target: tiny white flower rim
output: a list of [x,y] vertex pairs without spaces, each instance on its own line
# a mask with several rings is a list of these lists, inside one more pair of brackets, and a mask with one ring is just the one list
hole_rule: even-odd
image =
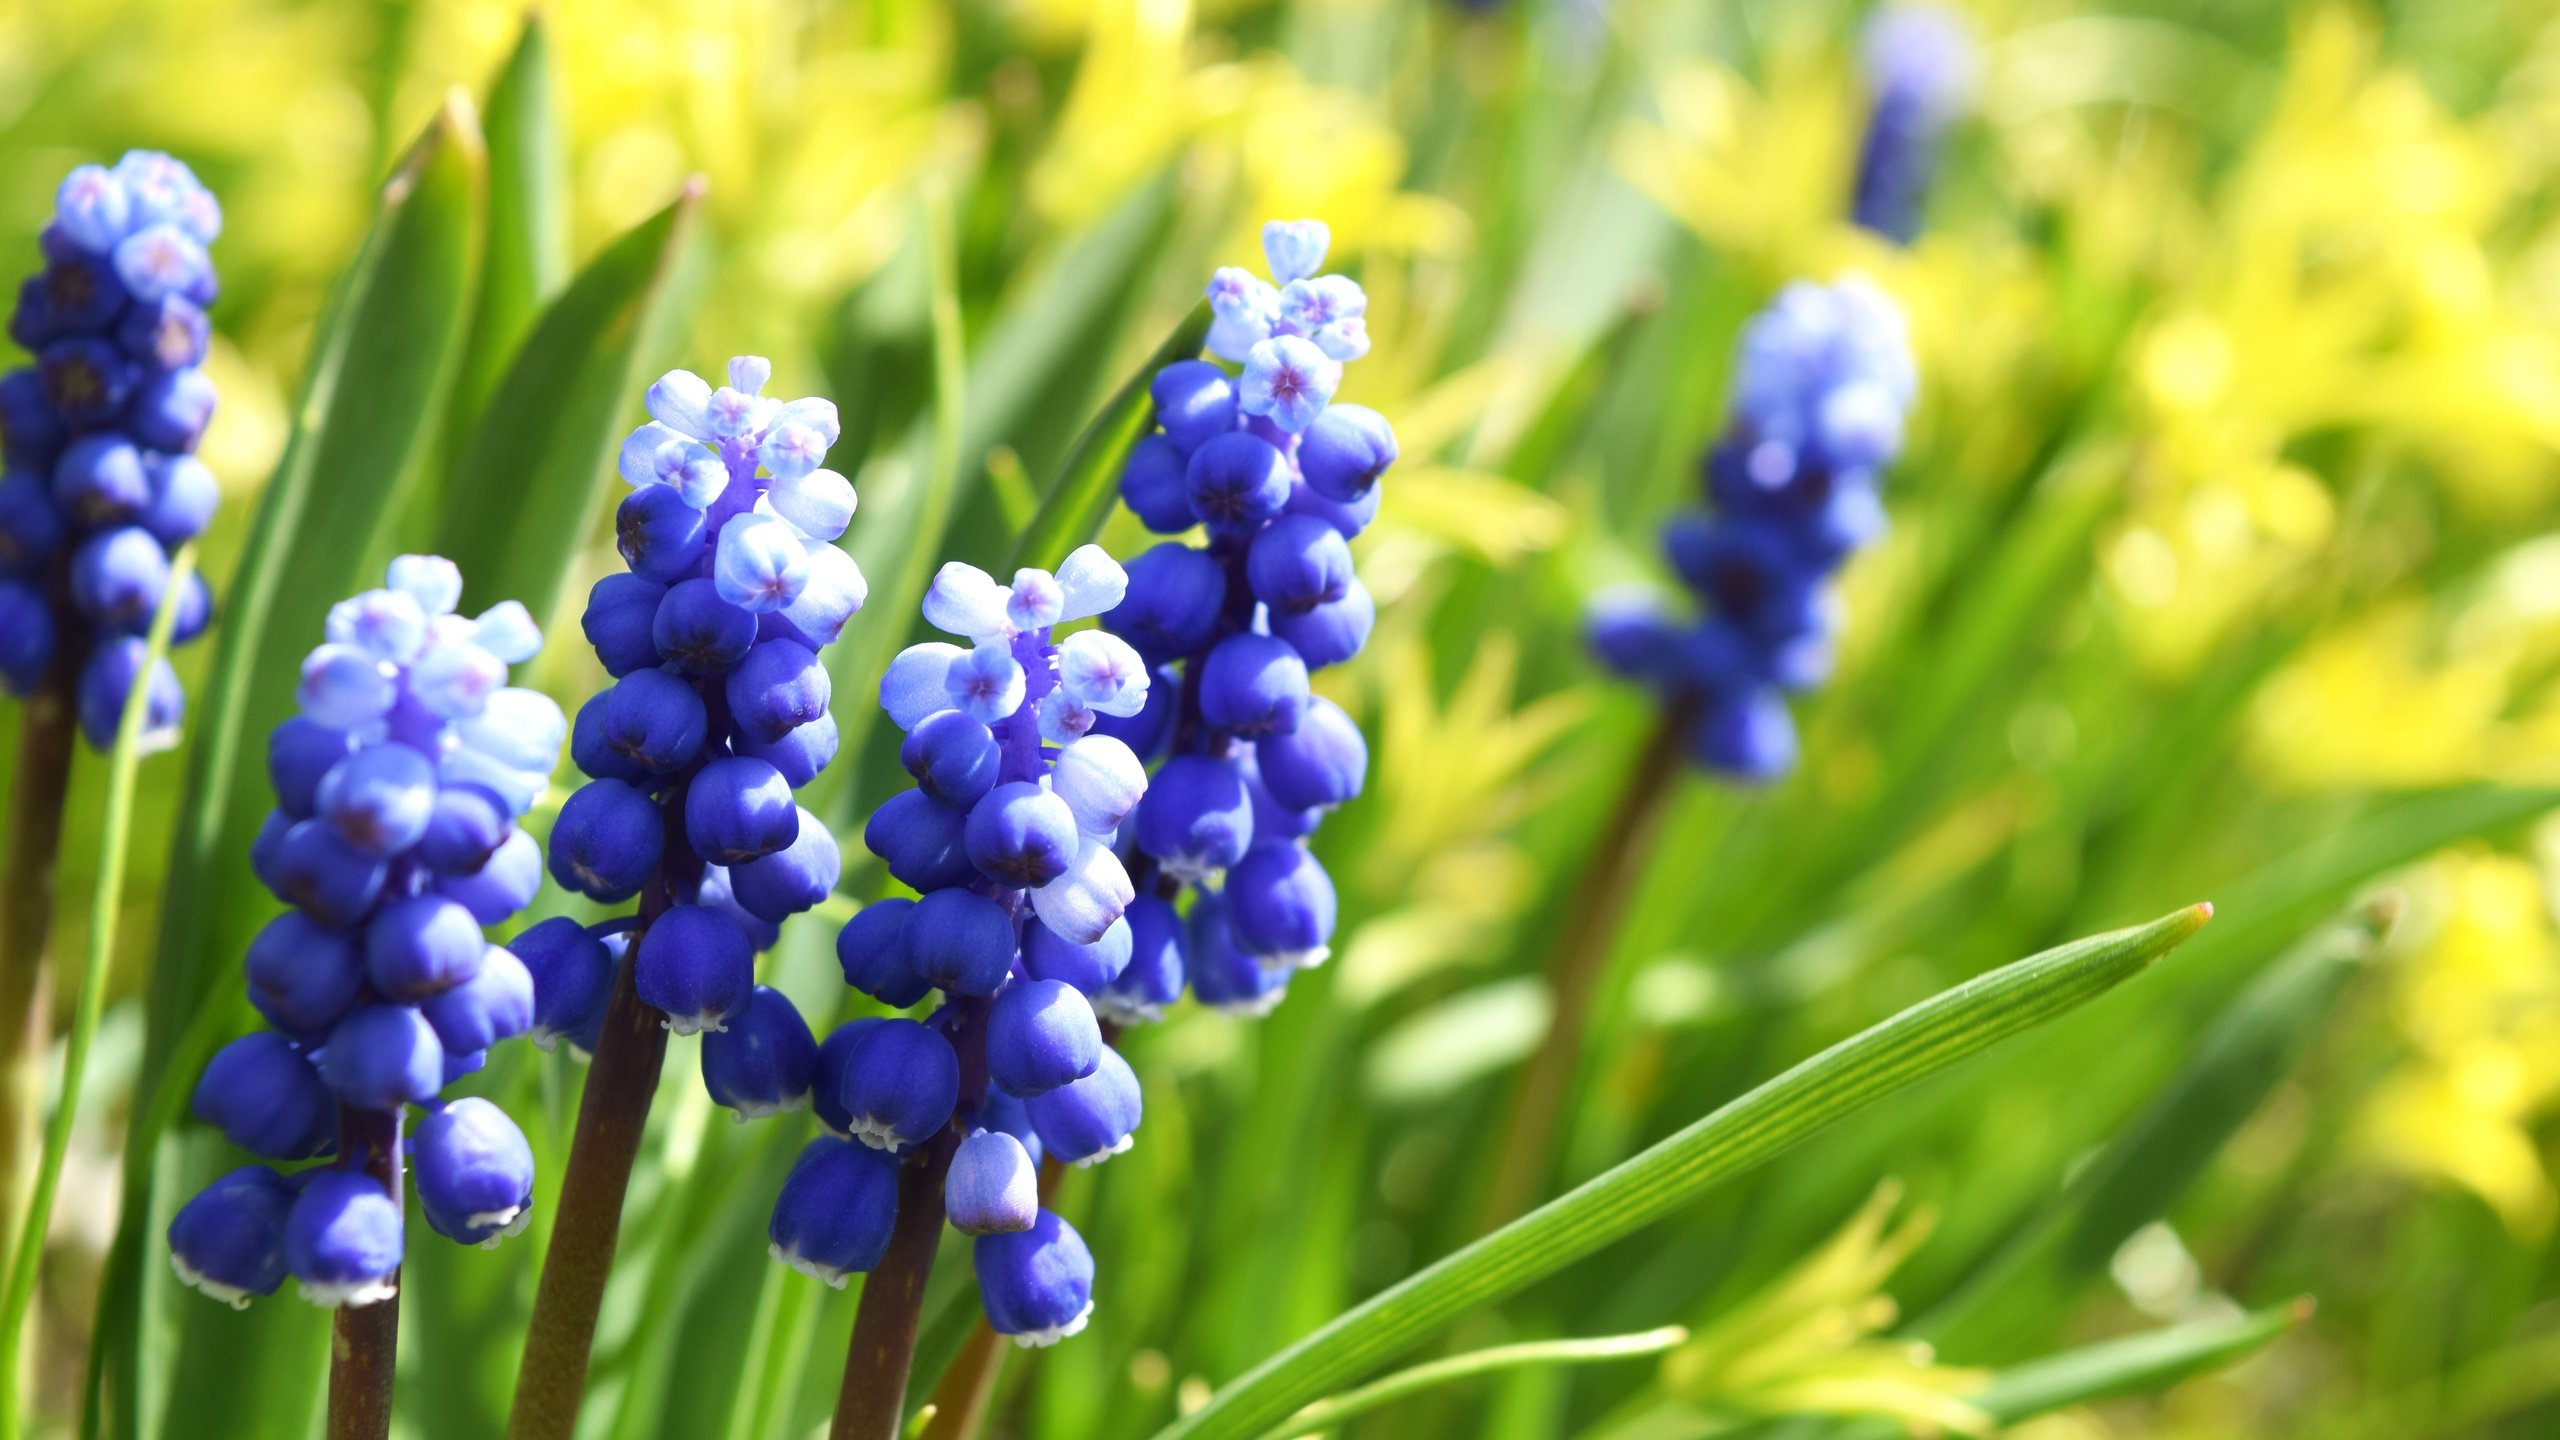
[[399,1290],[396,1282],[386,1277],[359,1281],[315,1283],[307,1280],[299,1282],[299,1294],[308,1302],[323,1308],[361,1308],[395,1298]]
[[1094,1302],[1089,1298],[1080,1311],[1072,1318],[1058,1325],[1010,1336],[1018,1346],[1025,1348],[1046,1348],[1082,1332],[1086,1327],[1094,1311]]
[[849,1277],[848,1272],[836,1267],[828,1266],[801,1255],[795,1247],[786,1247],[777,1241],[768,1246],[770,1257],[796,1271],[838,1290],[845,1289]]
[[246,1289],[216,1280],[189,1264],[180,1254],[172,1250],[170,1258],[173,1269],[184,1284],[236,1310],[247,1310],[253,1295]]

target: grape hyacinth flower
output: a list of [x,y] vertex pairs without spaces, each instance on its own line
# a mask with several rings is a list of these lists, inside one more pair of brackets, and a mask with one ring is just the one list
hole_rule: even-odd
[[1708,508],[1685,513],[1666,525],[1662,542],[1672,567],[1701,603],[1695,622],[1675,624],[1646,593],[1604,595],[1595,606],[1590,638],[1602,661],[1618,672],[1648,682],[1685,721],[1690,756],[1710,769],[1748,780],[1771,780],[1792,768],[1797,746],[1785,694],[1814,688],[1828,676],[1838,617],[1831,577],[1851,552],[1881,535],[1887,519],[1878,495],[1879,475],[1899,452],[1916,382],[1900,311],[1880,290],[1856,276],[1831,285],[1791,284],[1743,333],[1728,427],[1705,461]]
[[820,463],[839,433],[835,405],[818,397],[785,402],[761,395],[771,368],[761,357],[736,357],[721,388],[679,369],[649,387],[650,420],[625,440],[618,466],[633,490],[617,512],[617,543],[628,568],[592,588],[584,630],[614,682],[579,709],[570,753],[590,781],[567,800],[551,838],[549,869],[562,886],[609,905],[641,898],[638,922],[611,922],[581,936],[572,922],[553,922],[536,975],[542,1028],[588,1054],[612,989],[607,935],[626,929],[637,996],[676,1034],[703,1034],[701,1066],[709,1093],[744,1119],[806,1104],[816,1045],[790,1000],[754,982],[754,955],[776,942],[780,922],[823,901],[839,878],[840,856],[831,833],[793,799],[834,757],[838,739],[820,650],[836,640],[865,597],[865,579],[836,544],[856,508],[852,484]]
[[[1367,767],[1366,741],[1347,712],[1309,690],[1310,672],[1350,659],[1366,644],[1376,609],[1355,571],[1349,544],[1378,512],[1380,479],[1398,455],[1392,428],[1372,409],[1331,402],[1343,364],[1368,352],[1364,293],[1348,277],[1319,274],[1331,237],[1321,221],[1270,222],[1262,232],[1271,280],[1223,268],[1210,283],[1211,350],[1242,373],[1196,359],[1164,367],[1152,382],[1159,431],[1139,441],[1122,476],[1122,499],[1153,532],[1174,536],[1205,526],[1204,545],[1163,542],[1129,564],[1128,596],[1102,619],[1139,652],[1159,680],[1141,714],[1097,724],[1158,769],[1129,831],[1138,899],[1128,913],[1137,955],[1096,1001],[1105,1016],[1122,1023],[1156,1019],[1187,982],[1203,1004],[1258,1015],[1280,1001],[1290,972],[1328,956],[1336,910],[1332,881],[1305,845],[1326,811],[1359,795]],[[1186,924],[1173,905],[1186,885],[1202,889]]]
[[1932,4],[1895,4],[1877,12],[1864,31],[1861,57],[1874,104],[1858,158],[1851,209],[1854,223],[1901,245],[1916,238],[1946,126],[1966,105],[1977,55],[1962,22],[1953,13]]
[[866,823],[865,842],[919,898],[879,900],[846,922],[836,947],[849,985],[900,1009],[941,996],[928,1018],[859,1019],[831,1035],[818,1058],[819,1116],[832,1133],[810,1143],[775,1206],[770,1235],[775,1258],[832,1284],[881,1263],[897,1220],[899,1166],[919,1162],[940,1178],[945,1215],[975,1241],[975,1263],[990,1324],[1025,1345],[1044,1345],[1081,1331],[1092,1309],[1093,1258],[1067,1223],[1039,1206],[1036,1173],[1042,1154],[1086,1166],[1128,1149],[1141,1116],[1137,1078],[1106,1042],[1094,1003],[1131,955],[1131,882],[1114,847],[1148,785],[1137,755],[1098,725],[1139,715],[1149,703],[1150,674],[1134,648],[1103,630],[1054,631],[1122,603],[1129,578],[1098,546],[1077,549],[1055,573],[1023,568],[1007,586],[965,563],[944,565],[922,606],[933,625],[971,644],[921,643],[896,656],[881,684],[882,706],[906,736],[900,757],[917,784],[879,807]]
[[765,397],[769,362],[740,355],[719,387],[686,370],[668,371],[646,393],[650,417],[620,447],[619,474],[634,488],[617,511],[617,543],[627,568],[592,587],[582,628],[613,683],[582,706],[571,729],[571,755],[590,781],[568,798],[550,836],[549,869],[562,886],[609,906],[638,899],[636,913],[589,928],[554,921],[533,948],[535,1026],[592,1059],[565,1176],[563,1213],[539,1283],[510,1423],[518,1433],[565,1434],[574,1426],[624,1198],[670,1034],[698,1035],[705,1090],[742,1120],[808,1105],[822,1057],[806,1023],[785,995],[756,983],[756,955],[778,942],[781,922],[826,900],[841,875],[833,834],[794,797],[835,758],[839,738],[820,652],[838,639],[866,597],[865,577],[836,543],[857,507],[852,483],[821,463],[841,432],[832,401]]
[[[83,164],[63,179],[40,243],[45,268],[22,283],[8,332],[33,363],[0,376],[0,685],[24,698],[53,677],[73,698],[81,733],[100,751],[112,745],[126,696],[137,683],[147,687],[144,751],[175,744],[184,698],[165,658],[144,674],[145,634],[173,579],[170,552],[204,531],[220,498],[214,477],[193,454],[214,410],[216,393],[200,368],[210,336],[205,311],[218,290],[207,248],[222,228],[221,207],[183,163],[164,154],[136,150],[110,168]],[[210,593],[192,572],[178,595],[173,644],[201,636],[210,621]]]
[[532,1151],[512,1120],[486,1099],[441,1097],[450,1082],[479,1068],[491,1046],[529,1031],[536,1022],[535,978],[518,955],[484,937],[534,898],[541,876],[539,847],[517,823],[545,787],[568,728],[559,708],[538,692],[505,686],[508,667],[536,654],[541,637],[523,606],[506,601],[471,620],[456,613],[463,579],[449,560],[412,554],[392,561],[387,586],[333,606],[323,642],[303,664],[299,712],[271,735],[267,758],[276,800],[251,860],[260,880],[290,906],[251,941],[244,968],[251,1002],[271,1027],[240,1037],[212,1057],[193,1095],[193,1113],[244,1149],[276,1161],[331,1160],[291,1173],[256,1165],[228,1173],[181,1209],[168,1231],[173,1266],[187,1283],[238,1306],[295,1278],[304,1297],[323,1306],[361,1307],[392,1297],[403,1252],[401,1119],[409,1106],[423,1114],[405,1149],[427,1224],[451,1240],[490,1246],[524,1228],[533,1188]]

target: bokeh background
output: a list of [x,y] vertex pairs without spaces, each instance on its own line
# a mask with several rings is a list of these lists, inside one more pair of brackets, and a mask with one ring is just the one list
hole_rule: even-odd
[[[1101,1263],[1094,1327],[1002,1377],[999,1434],[1139,1437],[1294,1336],[1475,1234],[1513,1075],[1549,1025],[1544,960],[1650,714],[1580,651],[1582,603],[1601,585],[1662,575],[1650,535],[1693,492],[1741,321],[1792,277],[1867,273],[1906,306],[1923,384],[1912,445],[1887,486],[1893,534],[1850,567],[1841,673],[1803,707],[1804,761],[1766,790],[1683,778],[1610,959],[1566,1133],[1565,1179],[1592,1175],[1811,1051],[1957,980],[2066,937],[2211,898],[2223,918],[2158,972],[2059,1025],[1925,1085],[1462,1328],[1455,1345],[1689,1324],[1718,1343],[1688,1360],[1525,1371],[1395,1406],[1347,1433],[1517,1437],[1930,1432],[1987,1369],[2163,1324],[2315,1299],[2317,1310],[2245,1362],[2159,1393],[2067,1409],[2014,1431],[2041,1439],[2546,1435],[2560,1428],[2560,928],[2560,431],[2560,15],[2528,3],[1965,3],[1978,69],[1917,243],[1896,248],[1843,220],[1869,90],[1857,60],[1865,7],[1831,0],[924,0],[911,4],[554,0],[541,14],[564,135],[565,259],[580,262],[705,175],[705,231],[667,364],[769,353],[781,392],[833,395],[867,503],[911,489],[930,392],[922,195],[952,200],[972,409],[943,553],[991,562],[1092,408],[1274,216],[1321,216],[1370,297],[1375,348],[1343,393],[1390,416],[1405,454],[1360,551],[1381,619],[1369,652],[1326,682],[1373,736],[1370,791],[1321,835],[1346,906],[1338,954],[1260,1022],[1188,1008],[1127,1042],[1149,1096],[1139,1148],[1064,1193]],[[518,40],[521,6],[460,0],[20,0],[0,7],[0,252],[26,262],[62,171],[142,145],[184,157],[226,202],[213,365],[224,403],[203,452],[228,489],[205,555],[219,594],[285,436],[304,351],[391,161],[454,87],[480,95]],[[804,1435],[823,1416],[852,1303],[763,1262],[763,1209],[803,1130],[728,1126],[675,1043],[600,1347],[593,1436]],[[47,1264],[42,1415],[68,1426],[115,1214],[154,951],[155,843],[143,843],[110,1016]],[[150,1434],[305,1435],[320,1381],[319,1322],[280,1302],[243,1318],[154,1284],[137,1338]],[[402,1361],[405,1435],[496,1434],[539,1248],[522,1243],[413,1264]],[[2120,1215],[2086,1203],[2111,1136],[2180,1095],[2203,1035],[2253,996],[2280,1017],[2282,1064],[2238,1087],[2176,1183]],[[476,1082],[511,1095],[555,1181],[579,1072],[528,1050]],[[2398,922],[2311,992],[2251,990],[2304,934],[2385,912]],[[773,977],[815,1018],[846,1011],[818,916],[788,938]],[[82,761],[65,893],[87,893],[102,765]],[[874,753],[825,802],[845,832],[888,790]],[[542,681],[573,705],[598,679],[572,643],[546,654]],[[222,1162],[218,1139],[182,1131],[159,1144],[170,1174]],[[166,834],[181,760],[145,788],[141,834]],[[588,566],[613,565],[600,511]]]

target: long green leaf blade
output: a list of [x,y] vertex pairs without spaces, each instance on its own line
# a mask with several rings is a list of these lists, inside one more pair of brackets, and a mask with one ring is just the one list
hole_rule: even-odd
[[624,235],[597,256],[543,314],[508,366],[451,480],[437,550],[458,564],[480,603],[509,598],[523,602],[537,617],[547,616],[614,480],[612,457],[649,366],[663,356],[692,286],[686,282],[705,186],[696,179],[668,206]]
[[[273,908],[249,870],[248,852],[266,809],[263,736],[290,711],[300,661],[327,605],[355,589],[447,394],[473,287],[481,234],[485,156],[474,108],[459,94],[448,99],[383,188],[375,222],[332,301],[294,410],[294,430],[259,507],[200,699],[193,754],[163,899],[162,920],[145,1004],[147,1037],[135,1094],[157,1097],[182,1038],[200,1016],[238,1008],[212,1003],[234,948]],[[91,1432],[133,1437],[158,1426],[161,1393],[189,1393],[189,1419],[208,1403],[265,1428],[238,1433],[295,1435],[313,1400],[294,1365],[262,1365],[226,1341],[190,1346],[215,1328],[184,1319],[145,1369],[138,1353],[145,1298],[159,1271],[144,1262],[145,1238],[159,1231],[151,1202],[166,1105],[141,1110],[126,1139],[124,1207],[95,1329]],[[228,1338],[283,1332],[316,1338],[326,1326],[296,1325],[288,1307],[266,1307],[252,1318],[221,1314]],[[289,1382],[272,1398],[235,1393],[261,1380]]]
[[1126,380],[1075,442],[1028,524],[1017,537],[1006,572],[1028,565],[1053,567],[1099,531],[1117,495],[1118,482],[1129,455],[1155,422],[1151,379],[1163,366],[1199,356],[1213,318],[1206,302],[1197,303],[1132,376]]
[[1158,1432],[1161,1440],[1245,1440],[1412,1345],[1467,1310],[1500,1298],[1673,1211],[1719,1183],[1750,1169],[1869,1103],[2007,1037],[2075,1008],[2140,972],[2203,926],[2212,908],[2198,905],[2136,928],[2086,938],[2003,967],[1936,996],[1796,1066],[1605,1174],[1352,1308],[1223,1389],[1205,1407]]
[[546,20],[540,11],[527,11],[518,42],[491,85],[485,111],[488,176],[487,232],[481,282],[453,398],[454,448],[458,451],[539,315],[569,281],[571,266],[565,145],[555,111]]

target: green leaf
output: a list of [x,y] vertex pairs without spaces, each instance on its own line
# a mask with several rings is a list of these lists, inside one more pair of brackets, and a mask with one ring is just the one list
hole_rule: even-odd
[[2124,1396],[2156,1393],[2194,1377],[2233,1364],[2270,1344],[2312,1315],[2313,1303],[2308,1298],[2245,1316],[2186,1323],[2088,1346],[1999,1371],[1988,1389],[1966,1398],[2004,1427],[2068,1407]]
[[484,115],[488,158],[488,209],[482,279],[453,397],[451,447],[457,454],[537,316],[568,281],[571,268],[567,200],[569,194],[565,149],[554,104],[546,23],[540,10],[527,11],[518,43],[491,84]]
[[1005,572],[1025,566],[1056,567],[1070,551],[1091,540],[1109,514],[1128,455],[1155,423],[1151,384],[1155,373],[1170,363],[1199,357],[1213,317],[1205,300],[1197,304],[1125,382],[1077,439],[1028,525],[1017,536]]
[[478,604],[516,598],[538,617],[548,617],[580,546],[589,537],[607,494],[618,487],[612,460],[651,365],[662,358],[694,287],[687,282],[705,186],[696,179],[671,204],[606,247],[545,311],[510,363],[449,483],[436,550],[458,564]]
[[[144,1261],[145,1238],[159,1235],[153,1169],[171,1107],[158,1102],[162,1088],[192,1079],[169,1069],[198,1018],[239,1012],[237,997],[221,1000],[242,943],[275,907],[249,871],[248,853],[267,808],[264,736],[291,711],[300,662],[331,603],[357,589],[448,391],[470,302],[480,240],[485,158],[473,108],[458,94],[442,107],[383,188],[375,223],[331,300],[294,409],[294,431],[264,496],[222,616],[214,657],[198,701],[194,749],[163,898],[162,921],[145,999],[147,1040],[135,1094],[152,1098],[126,1136],[124,1206],[95,1334],[91,1429],[123,1437],[156,1432],[166,1396],[185,1395],[185,1424],[211,1412],[233,1417],[238,1436],[301,1436],[316,1394],[317,1351],[268,1363],[254,1353],[271,1340],[307,1347],[326,1330],[287,1306],[266,1306],[244,1317],[211,1305],[176,1310],[176,1333],[156,1342],[146,1366],[137,1350],[146,1296],[163,1270]],[[284,1382],[273,1396],[241,1393],[260,1382]]]
[[1664,1216],[1871,1102],[2019,1032],[2086,1003],[2137,973],[2194,933],[2212,914],[2198,905],[2140,927],[2082,939],[1975,978],[1824,1051],[1604,1174],[1348,1310],[1218,1392],[1205,1407],[1158,1432],[1163,1440],[1245,1440],[1419,1341],[1467,1310],[1494,1301]]
[[2387,933],[2399,910],[2396,895],[2307,938],[2231,1003],[2197,1042],[2186,1065],[2071,1184],[1955,1296],[1912,1328],[1957,1363],[1996,1359],[2049,1333],[2078,1283],[2102,1272],[2126,1238],[2168,1210],[2289,1073],[2322,1029],[2341,991]]

